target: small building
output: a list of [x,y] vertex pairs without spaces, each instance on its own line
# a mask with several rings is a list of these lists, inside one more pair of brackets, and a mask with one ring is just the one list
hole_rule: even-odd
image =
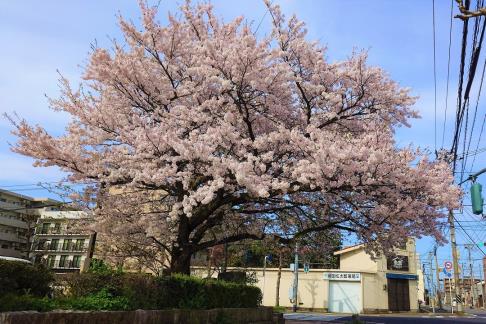
[[[424,299],[423,275],[417,261],[418,257],[415,251],[415,242],[411,239],[403,249],[396,249],[394,257],[379,256],[373,259],[366,251],[364,245],[358,245],[345,248],[334,253],[340,258],[340,269],[309,269],[305,272],[302,265],[299,269],[298,286],[298,304],[300,308],[340,313],[364,313],[414,311],[418,311],[419,301]],[[245,271],[255,274],[257,281],[256,285],[263,291],[263,306],[276,306],[278,268],[250,268]],[[279,306],[292,307],[292,290],[294,278],[293,271],[289,268],[281,269],[279,291]],[[202,276],[206,276],[208,272],[204,267],[193,267],[193,273]],[[234,270],[229,267],[228,271]]]

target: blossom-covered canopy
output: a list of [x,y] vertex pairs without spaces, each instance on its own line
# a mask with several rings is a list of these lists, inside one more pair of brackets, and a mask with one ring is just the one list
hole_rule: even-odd
[[226,242],[269,237],[287,241],[313,231],[336,228],[352,232],[372,248],[390,248],[409,238],[430,235],[443,239],[437,228],[445,209],[457,206],[459,193],[447,164],[429,160],[421,151],[410,148],[398,148],[394,140],[394,128],[408,125],[409,120],[418,116],[412,107],[416,99],[391,79],[380,67],[366,65],[367,53],[354,53],[345,61],[330,63],[326,58],[326,48],[307,40],[304,24],[294,17],[286,19],[277,6],[267,5],[273,24],[272,33],[260,39],[242,17],[226,23],[214,15],[211,5],[188,5],[182,7],[180,16],[169,15],[166,26],[156,22],[156,9],[142,5],[142,29],[123,19],[119,21],[126,41],[114,44],[114,50],[96,48],[91,55],[81,87],[75,91],[66,79],[62,79],[62,97],[50,101],[53,108],[70,114],[72,119],[63,136],[52,136],[40,126],[31,126],[23,120],[15,124],[19,141],[12,150],[36,159],[38,166],[57,166],[68,173],[68,181],[95,183],[99,228],[118,237],[136,234],[151,240],[171,255],[171,271],[188,272],[190,256],[199,250]]

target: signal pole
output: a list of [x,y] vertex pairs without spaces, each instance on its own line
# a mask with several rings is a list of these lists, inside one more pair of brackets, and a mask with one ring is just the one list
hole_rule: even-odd
[[298,299],[297,301],[298,293],[298,265],[299,261],[298,250],[298,243],[296,240],[295,247],[294,266],[294,275],[293,294],[293,312],[296,312],[298,307]]
[[448,220],[450,227],[450,236],[452,252],[452,258],[454,274],[455,296],[458,314],[463,312],[462,297],[460,290],[459,283],[459,267],[458,260],[457,247],[455,231],[455,226],[453,214],[453,210],[449,210]]

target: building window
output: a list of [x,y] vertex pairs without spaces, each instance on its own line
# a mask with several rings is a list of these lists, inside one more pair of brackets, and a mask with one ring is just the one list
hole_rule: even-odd
[[85,240],[83,239],[77,239],[75,249],[77,251],[82,251],[84,244]]
[[74,256],[73,259],[73,267],[76,268],[80,268],[80,266],[81,256]]
[[61,223],[55,223],[54,229],[54,233],[56,234],[60,234],[61,230]]
[[7,244],[2,244],[1,247],[3,249],[8,249],[9,247],[9,245]]
[[71,250],[72,242],[72,240],[70,239],[64,239],[63,246],[62,248],[64,251]]
[[49,255],[47,259],[47,265],[49,268],[53,268],[55,263],[55,256],[51,255]]
[[41,234],[48,234],[49,228],[50,227],[50,223],[43,223],[42,226]]
[[57,250],[58,248],[59,243],[59,239],[52,239],[50,247],[50,250]]
[[60,257],[59,266],[60,268],[64,268],[66,265],[66,263],[67,255],[61,255]]

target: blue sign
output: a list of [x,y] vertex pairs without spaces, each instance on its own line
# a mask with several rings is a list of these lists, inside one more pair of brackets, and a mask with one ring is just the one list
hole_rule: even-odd
[[449,278],[453,277],[452,276],[452,273],[447,271],[447,269],[445,268],[443,268],[443,273]]
[[386,278],[395,279],[401,279],[414,280],[418,280],[418,276],[417,275],[407,274],[402,274],[390,273],[386,273]]

